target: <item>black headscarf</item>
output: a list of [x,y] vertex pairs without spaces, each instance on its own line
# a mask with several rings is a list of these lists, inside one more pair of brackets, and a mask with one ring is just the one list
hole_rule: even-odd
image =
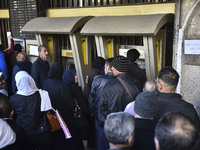
[[61,63],[57,62],[54,62],[51,66],[48,74],[48,78],[57,78],[62,80],[63,71],[63,67]]

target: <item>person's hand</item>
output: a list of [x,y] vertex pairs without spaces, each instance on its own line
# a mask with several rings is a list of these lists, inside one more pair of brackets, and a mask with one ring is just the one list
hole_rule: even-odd
[[9,39],[13,39],[12,38],[11,34],[10,36],[8,36]]

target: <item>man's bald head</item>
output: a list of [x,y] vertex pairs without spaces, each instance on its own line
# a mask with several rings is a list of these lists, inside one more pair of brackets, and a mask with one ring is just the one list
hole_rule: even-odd
[[18,63],[19,62],[26,60],[26,54],[23,52],[19,52],[16,58]]

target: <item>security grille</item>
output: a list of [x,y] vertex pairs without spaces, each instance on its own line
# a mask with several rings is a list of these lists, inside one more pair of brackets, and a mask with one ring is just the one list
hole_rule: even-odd
[[10,0],[9,3],[10,21],[11,31],[14,38],[30,38],[30,39],[35,37],[34,34],[32,34],[22,33],[21,31],[24,25],[29,21],[34,18],[38,17],[37,2],[36,0]]

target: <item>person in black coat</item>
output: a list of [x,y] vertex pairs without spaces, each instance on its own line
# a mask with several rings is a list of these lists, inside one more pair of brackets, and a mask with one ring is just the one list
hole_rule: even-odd
[[[124,110],[128,103],[132,102],[141,91],[139,87],[135,81],[132,77],[128,76],[127,71],[128,73],[128,60],[126,57],[121,56],[114,58],[114,60],[112,62],[113,67],[112,68],[114,77],[115,76],[117,77],[113,79],[108,81],[105,85],[100,98],[99,103],[99,107],[98,112],[99,122],[102,126],[108,114],[113,112],[124,111]],[[128,92],[122,84],[121,82],[120,84],[120,79],[122,80],[129,90],[130,91],[130,95]]]
[[156,123],[155,122],[153,119],[155,117],[156,113],[156,97],[154,93],[152,92],[142,92],[136,97],[135,102],[134,108],[135,114],[135,134],[134,143],[132,147],[131,146],[131,150],[157,150],[155,149],[154,138],[154,131]]
[[39,56],[33,64],[31,70],[31,75],[35,82],[38,89],[41,89],[44,81],[48,78],[49,66],[49,64],[47,60],[46,60],[48,55],[48,51],[46,46],[44,45],[40,45],[38,48]]
[[[103,67],[105,63],[105,59],[101,57],[98,57],[94,59],[92,63],[92,67],[88,72],[86,76],[85,81],[83,93],[86,100],[88,100],[90,91],[94,77],[99,76],[97,75],[101,75],[101,72]],[[94,117],[92,116],[89,117],[88,135],[87,146],[90,147],[94,147],[96,146],[96,142],[95,137],[96,137],[95,132],[95,124]]]
[[72,136],[73,137],[69,139],[65,139],[65,135],[63,131],[61,129],[57,131],[53,132],[52,136],[53,138],[53,149],[58,150],[56,149],[63,150],[67,149],[70,150],[83,150],[84,148],[77,131],[73,112],[75,105],[75,103],[70,92],[69,87],[69,86],[62,81],[63,69],[63,67],[61,63],[56,62],[51,65],[47,80],[43,83],[43,89],[47,91],[48,91],[51,100],[52,106],[54,109],[58,110],[66,124]]
[[88,118],[90,114],[90,112],[87,101],[85,100],[81,87],[76,83],[78,83],[77,79],[76,70],[72,69],[65,71],[62,77],[63,80],[70,88],[73,98],[78,105],[81,109],[82,113],[80,118],[76,118],[76,124],[82,139],[87,139],[87,132]]
[[10,97],[10,100],[11,104],[16,116],[16,122],[18,126],[24,129],[26,133],[28,138],[31,143],[29,148],[33,147],[38,150],[47,150],[51,149],[51,140],[50,125],[48,122],[46,115],[46,111],[52,109],[49,97],[47,92],[42,90],[38,90],[33,79],[27,72],[23,71],[19,71],[15,76],[16,84],[18,90],[16,94]]
[[177,85],[178,85],[179,76],[176,70],[171,67],[165,67],[161,69],[159,73],[156,81],[157,83],[157,88],[159,93],[157,95],[157,105],[156,110],[157,108],[157,114],[155,118],[158,121],[165,113],[172,112],[178,112],[182,113],[190,118],[195,124],[199,129],[200,125],[200,121],[197,112],[192,104],[189,103],[184,100],[183,100],[181,95],[177,93],[175,93]]
[[137,79],[141,82],[141,86],[143,87],[146,80],[147,80],[146,78],[146,74],[145,70],[142,69],[138,67],[137,63],[140,55],[141,54],[137,51],[139,50],[134,49],[130,49],[129,51],[128,49],[127,56],[127,57],[129,61],[128,73],[132,76]]
[[98,75],[101,75],[101,72],[103,67],[105,63],[105,59],[101,57],[98,57],[94,59],[92,63],[92,67],[88,72],[86,76],[85,82],[84,89],[83,93],[86,99],[88,100],[90,91],[94,77]]
[[16,58],[18,63],[14,66],[12,76],[12,90],[13,94],[15,94],[17,89],[16,88],[15,76],[17,72],[21,71],[25,71],[29,74],[31,74],[31,71],[32,63],[26,59],[26,54],[23,52],[19,52]]

